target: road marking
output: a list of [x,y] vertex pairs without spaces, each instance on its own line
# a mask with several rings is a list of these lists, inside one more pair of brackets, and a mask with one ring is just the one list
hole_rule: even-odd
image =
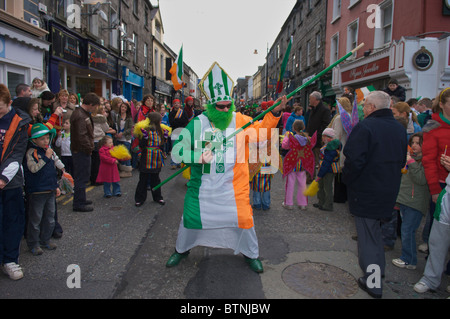
[[[62,204],[64,206],[71,202],[72,200],[73,202],[73,196],[69,196],[71,197],[66,201],[64,202],[63,201],[67,198],[65,197],[69,194],[65,194],[67,195],[64,195],[58,198],[57,201],[58,205],[61,202],[63,202]],[[92,190],[96,186],[91,186],[86,189],[86,193]]]

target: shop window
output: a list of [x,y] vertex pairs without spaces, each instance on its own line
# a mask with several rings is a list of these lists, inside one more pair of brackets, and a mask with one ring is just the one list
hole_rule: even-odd
[[25,74],[23,73],[17,73],[12,71],[8,71],[7,74],[7,78],[8,88],[12,97],[16,96],[16,94],[15,89],[18,84],[22,83],[26,83],[25,80]]

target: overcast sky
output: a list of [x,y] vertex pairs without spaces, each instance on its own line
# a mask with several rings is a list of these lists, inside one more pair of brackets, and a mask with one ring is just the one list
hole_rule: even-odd
[[[164,33],[164,42],[177,54],[183,44],[183,61],[192,68],[197,75],[201,79],[215,60],[229,75],[236,82],[237,78],[255,74],[259,66],[264,64],[268,45],[271,47],[288,16],[295,4],[296,0],[159,0]],[[157,5],[158,0],[151,0],[152,4]],[[253,54],[256,48],[259,54]]]

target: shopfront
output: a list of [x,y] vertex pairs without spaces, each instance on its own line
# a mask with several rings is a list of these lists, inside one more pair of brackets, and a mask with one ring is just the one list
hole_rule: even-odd
[[45,52],[49,50],[49,43],[37,37],[6,24],[0,22],[0,83],[6,84],[13,98],[15,95],[15,87],[21,83],[30,84],[35,77],[44,78],[44,68]]
[[153,77],[153,95],[155,96],[156,102],[156,103],[165,104],[172,104],[172,98],[173,86],[155,77]]
[[402,38],[398,41],[394,41],[389,47],[365,57],[339,66],[333,70],[332,83],[333,90],[339,95],[343,93],[343,88],[347,86],[356,89],[372,86],[377,90],[382,90],[386,88],[390,79],[396,79],[400,85],[406,89],[406,99],[423,97],[434,98],[440,90],[450,85],[450,36],[440,38]]
[[50,28],[52,43],[52,47],[49,62],[49,86],[52,92],[59,92],[60,89],[66,89],[70,92],[74,92],[81,95],[82,97],[88,93],[93,92],[100,96],[110,99],[112,93],[116,94],[120,94],[120,86],[118,78],[118,58],[99,45],[95,44],[88,40],[80,37],[76,34],[65,28],[56,24],[52,24]]
[[129,101],[134,99],[138,101],[142,101],[143,96],[144,82],[144,77],[137,74],[133,72],[125,66],[123,68],[123,96]]

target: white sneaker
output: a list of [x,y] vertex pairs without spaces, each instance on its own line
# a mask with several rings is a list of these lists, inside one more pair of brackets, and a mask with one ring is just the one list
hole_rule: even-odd
[[425,282],[420,281],[414,285],[414,290],[419,293],[424,293],[428,291],[429,290],[431,289],[424,283]]
[[282,206],[282,207],[286,208],[284,209],[292,210],[294,207],[290,205],[286,205],[283,201]]
[[423,253],[428,253],[428,244],[426,243],[422,243],[422,244],[418,246],[418,250]]
[[301,205],[298,207],[302,210],[307,210],[307,206],[303,206]]
[[392,262],[394,265],[400,268],[412,269],[416,269],[416,265],[411,265],[405,262],[399,258],[395,259],[393,259]]
[[12,280],[18,280],[24,277],[21,267],[19,265],[13,262],[12,262],[10,263],[9,263],[2,265],[2,269],[4,273],[8,275]]

